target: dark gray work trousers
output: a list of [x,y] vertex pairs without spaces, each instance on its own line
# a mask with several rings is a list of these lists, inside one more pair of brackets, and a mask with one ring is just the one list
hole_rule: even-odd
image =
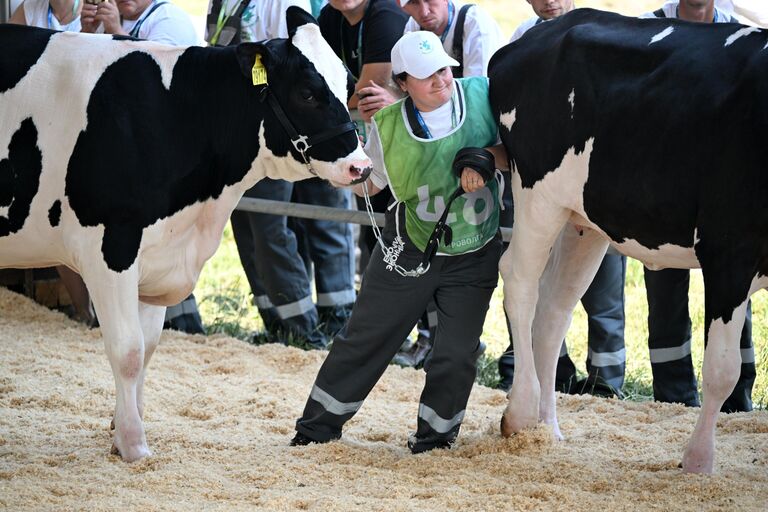
[[[349,323],[336,337],[315,381],[301,418],[297,420],[296,430],[313,440],[323,442],[341,437],[342,426],[357,412],[429,302],[433,299],[437,310],[438,322],[431,358],[425,366],[426,380],[419,404],[416,439],[453,441],[458,433],[476,374],[476,365],[480,350],[479,341],[491,296],[498,282],[498,263],[503,246],[499,235],[478,251],[458,256],[435,256],[427,274],[417,278],[400,276],[395,270],[387,270],[379,245],[371,255]],[[407,269],[415,269],[423,255],[407,239],[405,249],[398,258],[398,264]]]
[[[688,406],[700,406],[695,373],[691,356],[692,331],[688,307],[688,298],[690,271],[686,269],[667,269],[652,271],[646,268],[644,274],[649,310],[648,320],[650,361],[652,370],[654,400],[662,402],[682,403]],[[740,348],[742,361],[740,375],[734,390],[721,408],[723,413],[751,411],[753,407],[751,397],[756,374],[754,350],[751,333],[751,304],[750,300],[740,339]]]

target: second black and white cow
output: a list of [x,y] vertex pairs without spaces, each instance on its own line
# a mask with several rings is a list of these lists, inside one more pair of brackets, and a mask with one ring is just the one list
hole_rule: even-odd
[[514,224],[511,245],[501,261],[505,298],[514,340],[516,371],[501,429],[505,436],[543,421],[552,425],[558,437],[554,387],[556,360],[575,305],[590,283],[609,244],[653,268],[701,268],[705,285],[705,331],[707,342],[703,367],[704,404],[682,461],[685,472],[712,472],[717,413],[733,388],[740,371],[739,337],[749,296],[768,285],[768,57],[768,32],[735,24],[696,24],[672,20],[642,20],[584,9],[538,26],[494,56],[489,68],[491,102],[499,121],[501,137],[513,165]]
[[298,8],[290,8],[287,21],[292,38],[223,48],[177,48],[144,41],[116,40],[108,36],[54,32],[19,26],[0,26],[0,267],[38,267],[63,264],[79,272],[90,290],[117,387],[114,447],[127,462],[149,455],[142,420],[144,375],[162,329],[165,306],[177,303],[192,291],[204,262],[214,254],[230,214],[245,190],[264,177],[298,180],[318,175],[341,187],[365,179],[370,168],[346,109],[347,71],[323,39],[314,20]]

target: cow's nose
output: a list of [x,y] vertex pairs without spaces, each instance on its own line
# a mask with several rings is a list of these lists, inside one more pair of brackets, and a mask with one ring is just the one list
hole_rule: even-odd
[[350,184],[353,185],[364,182],[369,176],[372,171],[372,167],[370,162],[358,162],[350,164],[348,171],[350,180]]

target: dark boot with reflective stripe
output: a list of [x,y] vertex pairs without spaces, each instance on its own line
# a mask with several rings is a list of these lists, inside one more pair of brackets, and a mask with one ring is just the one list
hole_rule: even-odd
[[172,329],[192,334],[206,334],[198,309],[194,294],[190,294],[187,298],[176,306],[168,307],[166,310],[165,322],[163,327],[167,329]]
[[436,449],[450,449],[455,441],[461,425],[457,425],[451,432],[441,435],[435,434],[424,436],[417,436],[416,433],[412,433],[409,437],[407,443],[408,447],[413,454],[417,454]]

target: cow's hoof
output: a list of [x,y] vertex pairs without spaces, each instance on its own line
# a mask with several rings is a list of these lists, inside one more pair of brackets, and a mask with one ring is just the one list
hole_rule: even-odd
[[536,419],[531,420],[515,416],[506,411],[502,416],[501,421],[500,428],[502,436],[509,437],[524,430],[536,427],[537,423]]
[[137,461],[143,458],[151,455],[151,453],[147,446],[138,446],[132,447],[128,449],[122,450],[118,448],[114,443],[111,452],[112,454],[119,455],[123,460],[125,462],[129,463]]
[[563,441],[564,437],[559,429],[559,425],[556,419],[552,420],[542,419],[542,423],[551,427],[553,436],[556,441]]
[[706,454],[697,454],[686,449],[681,466],[684,473],[705,474],[712,474],[714,471],[713,457],[711,456],[707,457]]

